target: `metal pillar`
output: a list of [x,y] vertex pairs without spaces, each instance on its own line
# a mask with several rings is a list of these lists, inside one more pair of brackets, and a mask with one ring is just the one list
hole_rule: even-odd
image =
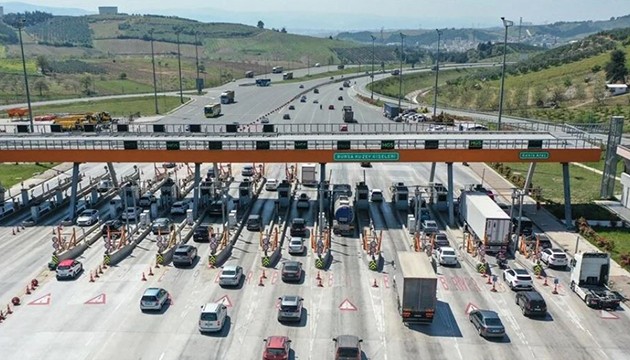
[[454,184],[453,177],[453,163],[447,163],[447,180],[448,186],[447,193],[448,215],[449,216],[448,220],[449,226],[454,226],[455,222],[454,215],[453,189]]
[[109,172],[112,183],[115,188],[119,188],[119,183],[116,174],[113,164],[114,163],[108,162],[107,164],[107,168]]
[[602,177],[600,192],[600,198],[605,199],[611,199],[614,195],[614,190],[617,165],[619,158],[616,153],[617,146],[621,143],[624,121],[624,117],[620,116],[613,116],[611,120],[608,136],[608,140],[606,144],[606,150],[605,165]]
[[572,221],[571,204],[570,184],[569,169],[569,163],[562,163],[563,177],[564,192],[565,212],[565,222],[567,229],[572,229],[573,227]]
[[78,186],[79,180],[79,167],[80,163],[73,163],[73,167],[71,187],[71,194],[69,207],[68,212],[68,219],[73,220],[76,215],[77,193]]
[[530,193],[529,188],[530,188],[534,173],[536,166],[536,162],[531,162],[533,163],[530,163],[526,178],[526,181],[523,189],[527,195]]
[[199,192],[200,194],[199,188],[201,181],[200,166],[202,165],[199,163],[195,163],[194,179],[193,192],[193,210],[192,212],[195,219],[198,217],[199,197]]
[[431,165],[430,175],[429,180],[430,183],[433,183],[435,178],[436,167],[436,163],[434,161]]
[[318,220],[319,238],[323,240],[323,228],[322,223],[323,225],[324,203],[324,187],[326,171],[326,163],[320,163],[320,170],[319,193],[319,209]]

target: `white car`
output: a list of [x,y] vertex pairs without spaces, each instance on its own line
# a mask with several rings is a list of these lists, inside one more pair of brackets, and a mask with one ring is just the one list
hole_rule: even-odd
[[503,278],[505,282],[507,282],[510,289],[515,290],[529,290],[533,289],[533,280],[529,272],[525,269],[506,269],[503,273]]
[[102,193],[104,193],[108,191],[113,188],[113,182],[110,180],[102,180],[98,183],[97,188],[97,192]]
[[227,314],[227,307],[221,303],[208,303],[201,307],[201,312],[198,324],[199,331],[202,333],[209,332],[217,332],[222,330],[226,322]]
[[290,242],[289,240],[288,250],[289,254],[303,254],[305,250],[304,242],[302,238],[300,237],[291,237]]
[[426,234],[433,234],[438,232],[439,231],[437,223],[433,220],[426,220],[422,222],[422,231]]
[[565,252],[559,249],[555,248],[546,248],[541,251],[541,261],[545,263],[551,267],[566,267],[568,264],[568,260],[567,256]]
[[179,201],[174,203],[171,207],[170,214],[185,214],[189,207],[189,202],[183,201]]
[[95,224],[98,223],[99,219],[99,211],[95,209],[87,209],[82,212],[78,217],[76,221],[77,226],[90,226]]
[[60,262],[56,269],[56,276],[57,280],[69,278],[74,279],[83,271],[82,263],[76,260],[72,259],[68,259]]
[[141,213],[142,209],[138,207],[129,207],[124,210],[121,216],[122,221],[123,220],[132,220],[137,221],[139,218],[139,214]]
[[457,256],[454,248],[450,247],[442,247],[435,249],[434,254],[437,261],[440,265],[445,265],[454,266],[458,264]]
[[222,270],[219,277],[219,286],[238,286],[239,283],[243,275],[243,270],[241,266],[237,265],[226,265]]
[[382,190],[378,189],[372,189],[370,192],[370,198],[372,202],[382,202],[384,199]]
[[279,183],[278,180],[274,179],[267,179],[266,183],[265,184],[265,189],[268,191],[276,191],[278,187]]

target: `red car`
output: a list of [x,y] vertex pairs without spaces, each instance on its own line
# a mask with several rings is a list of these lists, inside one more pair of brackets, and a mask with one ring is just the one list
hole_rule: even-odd
[[264,360],[288,360],[290,351],[290,346],[291,340],[286,336],[269,336],[268,338],[263,340],[265,343],[265,347],[262,358]]

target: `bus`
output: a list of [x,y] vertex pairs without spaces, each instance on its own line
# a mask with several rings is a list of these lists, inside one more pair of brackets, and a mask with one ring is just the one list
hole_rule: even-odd
[[221,113],[221,104],[217,103],[215,104],[210,104],[205,106],[204,109],[204,114],[206,118],[218,117]]

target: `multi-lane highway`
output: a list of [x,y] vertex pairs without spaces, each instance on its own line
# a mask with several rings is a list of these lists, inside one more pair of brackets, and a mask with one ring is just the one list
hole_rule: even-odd
[[[560,280],[559,295],[552,294],[552,288],[535,279],[535,288],[546,298],[548,315],[538,320],[524,317],[514,300],[514,293],[499,279],[494,293],[462,250],[462,232],[455,227],[448,230],[450,244],[457,250],[460,265],[452,268],[438,267],[438,304],[432,325],[405,327],[398,312],[393,284],[397,280],[396,251],[412,251],[411,239],[404,222],[392,207],[390,185],[396,181],[410,185],[425,185],[429,182],[430,164],[375,164],[370,168],[363,168],[356,164],[328,164],[326,177],[332,184],[366,182],[369,187],[383,189],[385,202],[370,202],[369,210],[375,229],[383,232],[382,250],[385,261],[381,272],[370,271],[357,233],[350,237],[332,236],[332,262],[326,270],[317,270],[312,250],[303,256],[289,255],[285,245],[279,265],[267,270],[261,286],[260,233],[242,230],[226,263],[243,266],[244,276],[241,285],[231,290],[218,285],[219,269],[207,267],[209,244],[188,242],[198,246],[199,258],[191,268],[176,268],[170,265],[152,269],[153,275],[141,281],[155,261],[156,239],[153,234],[141,241],[129,257],[107,270],[94,282],[89,282],[89,274],[103,259],[103,243],[98,241],[78,258],[87,270],[77,280],[57,281],[46,267],[51,255],[51,229],[65,214],[48,218],[43,223],[12,236],[13,223],[0,224],[0,310],[15,296],[21,296],[22,302],[0,325],[0,351],[3,359],[27,359],[63,357],[69,359],[247,359],[260,358],[264,347],[263,339],[273,334],[291,338],[291,359],[333,359],[333,337],[346,333],[363,338],[363,359],[410,359],[422,356],[433,359],[482,359],[506,357],[518,359],[622,359],[630,349],[630,336],[625,330],[630,323],[625,304],[617,312],[604,312],[590,309],[568,289],[568,272],[549,270],[549,274]],[[249,123],[266,114],[271,123],[321,123],[342,124],[340,108],[352,104],[358,123],[376,123],[384,121],[379,109],[354,101],[352,87],[339,89],[342,83],[322,85],[328,78],[301,83],[274,84],[270,87],[238,86],[238,82],[209,92],[159,121],[166,123]],[[466,315],[473,308],[491,309],[498,312],[506,328],[506,337],[499,341],[489,341],[479,336]],[[220,334],[204,335],[197,330],[201,304],[220,301],[228,308],[228,320]],[[303,296],[305,309],[301,322],[293,326],[277,322],[277,298],[283,295]],[[170,294],[170,304],[161,312],[142,313],[139,308],[141,297],[145,289],[152,286],[165,288]],[[235,89],[237,103],[223,106],[225,115],[216,119],[203,118],[203,106],[216,100],[223,89]],[[265,225],[274,219],[276,192],[263,190],[251,206],[251,213],[261,215]],[[279,276],[282,263],[290,258],[303,262],[303,280],[294,284],[284,283]],[[294,202],[287,213],[280,212],[281,222],[302,216],[311,230],[316,218],[316,204],[313,198],[308,210],[298,210]],[[481,183],[481,179],[466,166],[455,165],[454,170],[455,193],[469,184]],[[284,179],[285,164],[267,164],[265,177]],[[24,286],[40,273],[46,274],[32,295],[24,295]],[[230,185],[229,195],[236,197],[243,165],[234,165],[235,182]],[[103,164],[81,164],[81,173],[102,173]],[[139,165],[142,181],[153,177],[152,164]],[[435,182],[447,183],[445,165],[438,163]],[[290,99],[315,86],[319,88],[319,95],[308,90],[306,103]],[[115,164],[117,174],[127,174],[134,164]],[[201,223],[219,224],[221,219],[207,217]],[[511,267],[526,267],[521,261],[511,261]],[[315,191],[298,189],[296,196],[306,190],[314,199]],[[187,168],[175,169],[181,179]],[[281,119],[286,112],[290,114],[291,120]],[[180,223],[184,217],[177,216],[172,219]],[[202,174],[210,166],[203,163]],[[433,212],[438,219],[445,215]],[[336,110],[327,110],[332,103]]]

